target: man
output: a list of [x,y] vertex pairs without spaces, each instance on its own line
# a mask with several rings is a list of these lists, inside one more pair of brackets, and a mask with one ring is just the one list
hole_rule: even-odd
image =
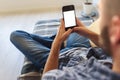
[[[52,40],[51,38],[42,38],[42,37],[26,33],[27,32],[19,31],[13,32],[11,35],[11,40],[17,48],[23,52],[27,58],[33,62],[36,67],[40,69],[44,67],[43,75],[42,79],[45,80],[119,80],[120,78],[120,9],[119,11],[120,5],[119,6],[120,0],[113,0],[115,1],[109,0],[101,0],[99,4],[100,22],[101,32],[101,36],[89,30],[77,19],[77,24],[79,25],[74,28],[67,31],[65,31],[64,22],[65,21],[61,20],[61,24],[58,32],[52,44],[52,48],[51,46],[50,48]],[[97,46],[101,47],[112,57],[113,61],[113,63],[112,70],[107,67],[102,63],[110,63],[107,61],[111,59],[108,57],[103,60],[103,62],[94,57],[86,58],[86,55],[88,55],[88,51],[90,50],[90,46],[89,42],[87,38],[91,39]],[[66,48],[61,47],[63,42],[67,39],[66,46]],[[48,55],[49,52],[49,57]],[[45,63],[45,68],[44,66]]]

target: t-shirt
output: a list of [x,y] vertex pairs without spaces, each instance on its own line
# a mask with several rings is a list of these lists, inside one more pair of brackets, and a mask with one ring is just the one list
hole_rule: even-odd
[[[90,50],[90,48],[86,48],[78,47],[76,48],[74,48],[69,50],[65,52],[60,54],[59,59],[59,69],[57,69],[49,71],[42,76],[42,80],[120,80],[120,74],[117,74],[112,71],[109,67],[108,65],[103,65],[107,63],[108,64],[112,63],[112,59],[109,57],[104,58],[102,59],[98,59],[93,56],[92,56],[88,59],[86,56]],[[99,53],[102,50],[98,50]]]

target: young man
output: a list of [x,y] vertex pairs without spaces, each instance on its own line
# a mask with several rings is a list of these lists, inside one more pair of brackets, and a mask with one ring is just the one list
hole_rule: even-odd
[[[12,33],[11,36],[11,40],[17,48],[23,52],[28,59],[32,61],[35,66],[40,69],[44,67],[43,75],[42,79],[45,80],[119,80],[120,78],[120,9],[119,11],[120,5],[119,6],[120,0],[113,0],[115,1],[109,0],[100,0],[99,8],[100,18],[101,34],[100,36],[94,32],[90,31],[77,19],[77,24],[79,25],[74,28],[67,31],[65,31],[64,22],[65,21],[61,20],[61,24],[58,32],[54,40],[54,42],[52,38],[42,38],[42,37],[31,34],[21,31],[17,31]],[[104,64],[108,64],[111,59],[108,57],[104,59],[103,57],[102,60],[97,60],[96,58],[92,57],[91,56],[88,60],[86,57],[87,53],[89,52],[90,46],[89,42],[87,38],[91,39],[94,43],[100,47],[101,47],[112,57],[113,61],[112,70],[108,68],[109,67],[104,65]],[[62,44],[67,38],[66,47],[67,48],[61,48]],[[51,48],[51,44],[52,42],[52,46]],[[99,51],[96,51],[99,53],[100,49]],[[44,66],[45,63],[45,68]]]

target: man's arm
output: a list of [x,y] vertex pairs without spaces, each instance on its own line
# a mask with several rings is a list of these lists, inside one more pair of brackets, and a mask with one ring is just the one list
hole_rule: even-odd
[[77,18],[77,24],[78,26],[73,29],[74,30],[70,29],[67,31],[65,31],[65,28],[63,20],[61,20],[61,25],[59,30],[53,43],[52,46],[51,50],[46,63],[45,66],[43,73],[47,73],[46,72],[54,69],[58,69],[58,61],[59,53],[62,42],[64,42],[70,34],[72,31],[77,32],[77,33],[90,39],[97,45],[99,45],[99,41],[98,43],[99,39],[99,35],[98,35],[95,33],[89,30],[85,27],[84,26]]
[[96,33],[92,31],[91,31],[88,29],[84,27],[78,27],[74,28],[74,31],[83,36],[88,38],[92,41],[98,46],[100,47],[100,43],[99,40],[100,36]]
[[61,46],[62,45],[58,43],[60,42],[56,41],[54,43],[53,41],[52,47],[50,52],[46,63],[45,66],[43,74],[50,70],[57,69],[58,67],[58,63],[59,51]]
[[99,40],[100,36],[96,33],[92,31],[91,31],[88,29],[77,19],[77,24],[78,26],[73,28],[73,31],[76,32],[81,35],[88,38],[92,41],[98,46],[100,47],[100,43]]
[[59,58],[59,53],[61,46],[61,44],[65,41],[72,31],[72,29],[70,29],[67,31],[65,31],[65,28],[63,20],[61,20],[61,25],[57,34],[52,44],[52,47],[49,55],[46,63],[44,69],[43,74],[47,72],[48,71],[55,69],[58,69],[58,66],[59,62],[58,64]]

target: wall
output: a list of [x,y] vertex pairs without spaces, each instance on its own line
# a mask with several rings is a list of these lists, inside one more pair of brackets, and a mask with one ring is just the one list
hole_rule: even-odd
[[[20,12],[24,12],[39,11],[45,11],[56,10],[61,9],[61,6],[69,4],[73,4],[76,5],[77,8],[81,8],[82,4],[85,0],[0,0],[0,13],[11,13]],[[99,0],[94,0],[95,2]],[[89,0],[91,1],[93,0]]]
[[85,1],[83,0],[0,0],[0,13],[13,12],[15,12],[20,11],[18,12],[25,11],[29,11],[33,10],[36,11],[34,10],[42,11],[40,10],[44,11],[42,10],[53,9],[58,9],[63,5],[70,4],[74,4],[78,6],[82,5],[81,4],[81,2]]

